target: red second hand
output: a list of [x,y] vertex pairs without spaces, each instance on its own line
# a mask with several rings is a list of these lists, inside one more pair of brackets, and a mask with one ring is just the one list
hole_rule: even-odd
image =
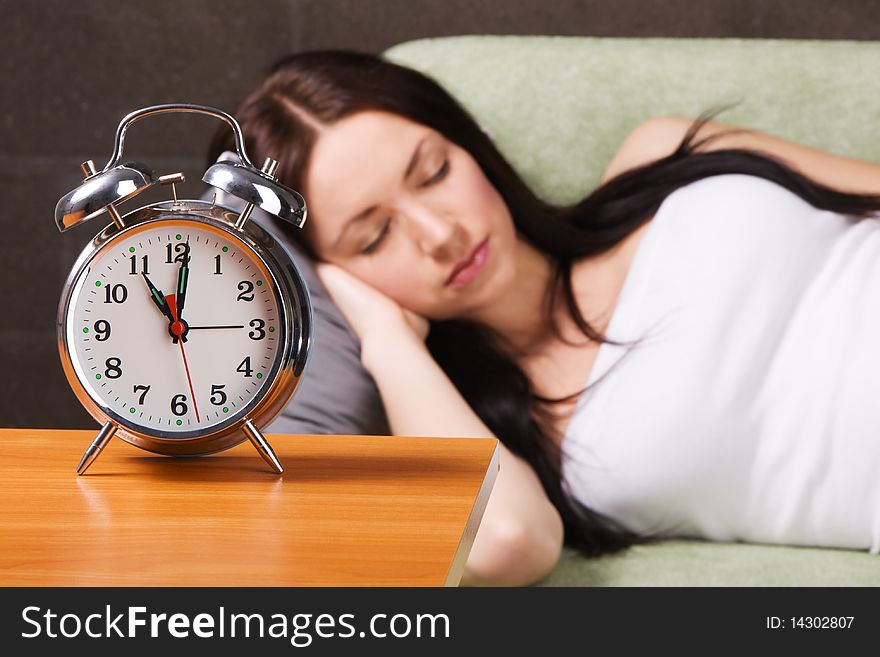
[[175,320],[171,326],[171,331],[178,339],[183,360],[188,383],[197,418],[197,422],[200,422],[200,417],[186,357],[182,337],[185,329],[183,323],[179,321],[176,300],[176,295],[166,295],[165,299],[167,304],[170,309]]

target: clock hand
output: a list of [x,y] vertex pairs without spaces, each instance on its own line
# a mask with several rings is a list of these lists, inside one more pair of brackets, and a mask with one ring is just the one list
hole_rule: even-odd
[[196,413],[197,422],[201,422],[193,386],[183,343],[185,339],[184,335],[187,329],[185,323],[179,319],[179,314],[176,299],[176,295],[166,295],[165,300],[167,305],[170,309],[174,319],[170,328],[173,335],[180,338],[179,343],[188,383],[194,408]]
[[162,292],[151,282],[146,273],[142,272],[142,275],[150,291],[150,298],[163,314],[172,322],[176,321],[176,320],[170,309]]
[[213,326],[189,326],[189,330],[195,330],[218,329],[241,329],[245,328],[244,325],[217,325]]
[[[178,272],[177,291],[177,316],[182,318],[185,303],[189,274],[189,249],[185,253],[180,267]],[[188,248],[188,239],[187,246]]]

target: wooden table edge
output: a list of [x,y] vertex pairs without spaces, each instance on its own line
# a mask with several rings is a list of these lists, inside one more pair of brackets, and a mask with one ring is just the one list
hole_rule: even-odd
[[500,468],[500,452],[497,440],[486,472],[467,520],[458,546],[443,586],[454,587],[458,586],[464,571],[467,560]]

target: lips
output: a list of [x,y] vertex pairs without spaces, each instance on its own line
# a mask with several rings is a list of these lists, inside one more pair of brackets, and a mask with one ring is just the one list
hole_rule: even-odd
[[488,260],[489,250],[489,238],[487,237],[473,248],[474,249],[464,258],[455,265],[445,283],[449,287],[460,287],[466,285],[476,278]]

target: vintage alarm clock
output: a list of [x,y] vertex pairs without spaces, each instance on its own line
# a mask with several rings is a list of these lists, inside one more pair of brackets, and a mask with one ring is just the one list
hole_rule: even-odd
[[[124,117],[117,129],[113,156],[99,173],[90,160],[84,163],[85,182],[59,200],[54,218],[60,231],[106,213],[113,220],[81,252],[65,284],[57,317],[59,349],[64,371],[78,399],[102,427],[76,469],[82,475],[114,435],[145,450],[166,455],[202,455],[226,449],[249,439],[276,473],[284,470],[260,431],[291,398],[307,363],[313,322],[310,298],[304,279],[288,251],[248,217],[256,206],[299,228],[307,218],[304,198],[272,177],[278,162],[270,159],[258,170],[246,156],[241,128],[231,115],[208,106],[172,104],[142,108]],[[223,120],[233,131],[239,163],[218,162],[207,169],[202,181],[248,203],[240,213],[208,201],[178,200],[174,183],[184,180],[180,173],[157,177],[148,167],[135,162],[121,163],[126,132],[130,125],[149,116],[173,112],[200,113]],[[173,198],[121,214],[117,206],[155,184],[172,184]]]

